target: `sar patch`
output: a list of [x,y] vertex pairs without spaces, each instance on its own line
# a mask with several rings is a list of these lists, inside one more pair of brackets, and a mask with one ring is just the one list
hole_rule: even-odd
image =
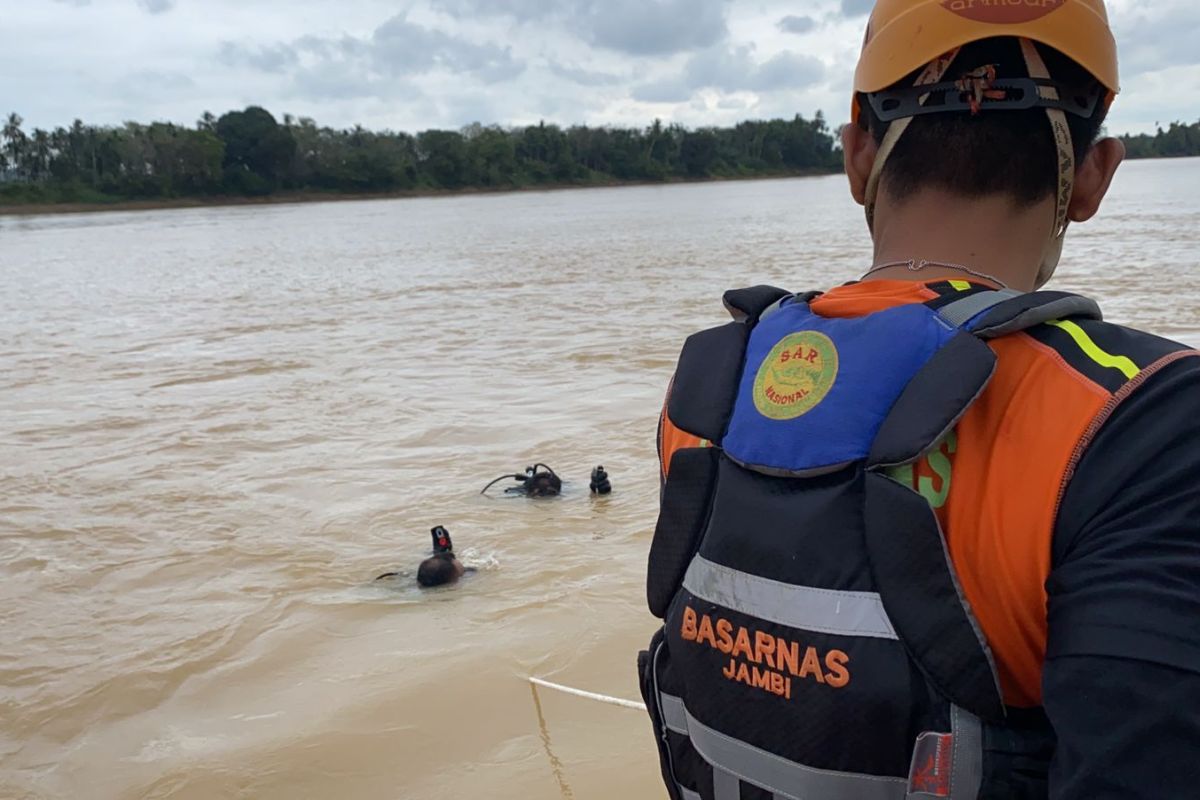
[[838,352],[832,340],[826,335],[813,331],[805,331],[788,335],[774,347],[759,369],[753,391],[755,405],[760,414],[772,420],[784,421],[796,419],[810,412],[824,400],[836,381],[839,367]]

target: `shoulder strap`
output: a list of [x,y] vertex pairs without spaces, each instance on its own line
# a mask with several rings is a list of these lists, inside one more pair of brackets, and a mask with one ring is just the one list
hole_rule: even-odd
[[997,338],[1024,330],[1049,321],[1071,317],[1101,320],[1103,316],[1099,306],[1090,298],[1063,292],[1045,291],[1026,293],[1005,289],[1006,290],[975,292],[957,300],[939,305],[936,310],[943,320],[954,327],[964,329],[985,340]]
[[762,315],[770,309],[777,307],[793,294],[781,289],[766,284],[753,287],[729,291],[724,294],[723,301],[725,307],[736,322],[754,325]]
[[786,301],[808,302],[821,294],[817,292],[795,295],[777,287],[761,285],[754,287],[726,292],[723,303],[735,321],[723,326],[698,333],[687,339],[680,357],[667,407],[667,413],[674,425],[682,430],[720,446],[735,402],[750,332],[761,319],[778,310]]
[[954,327],[959,328],[964,326],[970,321],[1009,300],[1021,296],[1021,292],[1014,290],[1004,289],[996,291],[985,291],[975,292],[956,300],[941,305],[937,310],[942,319]]

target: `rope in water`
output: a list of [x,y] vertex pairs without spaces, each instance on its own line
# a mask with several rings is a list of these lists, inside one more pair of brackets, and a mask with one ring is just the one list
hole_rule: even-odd
[[531,684],[566,694],[597,702],[634,710],[645,711],[645,706],[641,703],[594,693],[557,684],[534,677],[527,678]]

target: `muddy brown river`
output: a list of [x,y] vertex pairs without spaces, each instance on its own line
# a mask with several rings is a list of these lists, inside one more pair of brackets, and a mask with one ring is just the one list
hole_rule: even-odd
[[[634,658],[655,627],[644,604],[644,569],[657,503],[655,418],[683,336],[723,321],[722,290],[763,281],[806,290],[854,279],[870,265],[864,223],[839,177],[812,179],[430,199],[0,219],[0,798],[340,798],[594,800],[662,797],[649,723],[639,712],[529,688],[530,674],[620,698],[637,699]],[[1126,167],[1100,220],[1073,232],[1057,286],[1101,296],[1109,317],[1200,345],[1200,212],[1195,197],[1200,161],[1138,162]],[[454,589],[420,593],[411,579],[436,523],[446,525],[475,573]],[[540,460],[553,465],[569,483],[563,498],[536,503],[478,496],[486,481]],[[617,491],[608,499],[589,496],[588,473],[597,463],[608,467]],[[410,578],[378,585],[371,578],[395,569]]]

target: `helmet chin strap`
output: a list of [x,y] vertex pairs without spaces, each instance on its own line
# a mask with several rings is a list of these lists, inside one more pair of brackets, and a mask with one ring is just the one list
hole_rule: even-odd
[[[1058,167],[1058,180],[1054,226],[1044,251],[1036,280],[1036,288],[1041,288],[1051,279],[1060,261],[1065,234],[1069,226],[1068,211],[1074,188],[1075,161],[1071,134],[1064,111],[1048,107],[1046,111],[1054,137]],[[881,177],[888,158],[912,121],[912,116],[894,121],[881,141],[866,187],[864,205],[869,229],[874,232],[875,213]],[[959,52],[957,48],[931,62],[916,80],[914,87],[940,83]],[[1032,41],[1022,37],[1020,41],[1029,76],[1036,79],[1049,79],[1050,75],[1043,59]],[[1058,89],[1051,87],[1039,87],[1042,99],[1059,100]],[[927,94],[919,100],[923,104],[929,99]]]
[[[1058,176],[1054,225],[1040,265],[1035,285],[1040,290],[1053,276],[1061,258],[1065,235],[1069,226],[1068,212],[1074,189],[1074,179],[1076,167],[1072,137],[1064,111],[1047,107],[1046,111],[1054,138],[1058,165]],[[1043,59],[1032,41],[1023,37],[1020,41],[1030,78],[1049,80],[1050,75]],[[1058,90],[1053,87],[1044,86],[1039,89],[1042,99],[1059,100]]]

